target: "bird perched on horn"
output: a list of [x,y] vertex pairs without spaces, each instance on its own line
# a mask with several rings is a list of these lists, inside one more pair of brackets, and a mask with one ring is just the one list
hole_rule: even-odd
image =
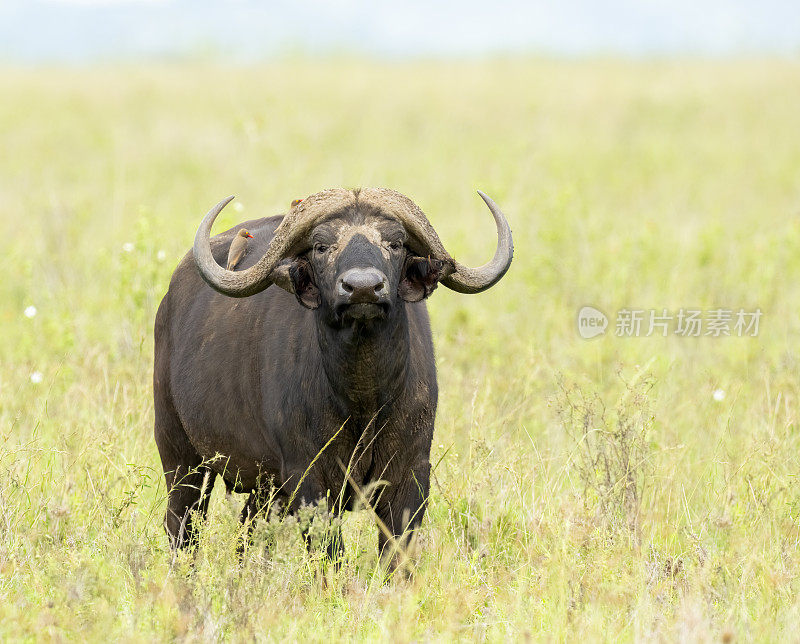
[[246,229],[240,229],[237,235],[232,242],[228,254],[226,269],[232,271],[244,257],[247,251],[248,239],[252,239],[253,235]]

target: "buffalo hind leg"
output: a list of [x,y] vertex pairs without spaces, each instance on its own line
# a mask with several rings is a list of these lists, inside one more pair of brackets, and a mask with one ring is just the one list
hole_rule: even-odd
[[[252,535],[256,520],[267,514],[272,506],[275,496],[272,488],[256,487],[250,494],[240,514],[240,522],[245,528],[238,545],[237,551],[241,557],[252,544]],[[344,550],[340,526],[327,529],[324,543],[328,557],[337,565]],[[303,495],[297,493],[285,513],[297,517],[303,505]],[[313,552],[316,547],[310,524],[302,529],[302,535],[306,546],[309,552]],[[305,491],[310,494],[310,489]]]
[[321,545],[325,546],[325,551],[328,558],[334,565],[338,569],[341,565],[344,555],[345,550],[344,546],[341,526],[332,524],[335,519],[331,516],[331,521],[324,529],[324,535],[321,544],[315,543],[314,534],[312,534],[311,525],[303,530],[303,536],[308,552],[312,553]]
[[[309,519],[308,525],[303,527],[302,534],[308,552],[313,553],[319,546],[323,546],[329,559],[338,570],[344,555],[344,546],[340,523],[341,511],[331,511],[326,498],[326,489],[307,478],[300,485],[290,499],[287,514],[299,517],[304,506],[310,504],[315,504],[327,517],[322,530],[322,544],[314,541],[318,531],[313,529],[313,514]],[[302,479],[302,475],[297,477]]]
[[273,497],[270,489],[266,489],[261,486],[257,486],[249,495],[240,515],[240,522],[244,527],[244,531],[239,540],[237,547],[237,551],[240,557],[244,554],[247,549],[252,545],[252,535],[257,518],[266,514],[271,504]]

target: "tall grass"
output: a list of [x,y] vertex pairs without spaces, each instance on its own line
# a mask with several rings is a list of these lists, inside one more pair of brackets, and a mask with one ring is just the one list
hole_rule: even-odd
[[[775,61],[641,63],[516,61],[379,65],[343,60],[322,64],[293,61],[253,68],[177,66],[0,70],[0,436],[0,638],[118,640],[540,639],[793,640],[800,627],[800,460],[798,354],[800,286],[800,64]],[[493,248],[491,219],[473,190],[482,188],[500,204],[512,222],[517,253],[510,272],[492,291],[470,298],[440,288],[430,299],[441,391],[433,453],[434,478],[414,577],[385,582],[378,572],[377,531],[367,511],[353,514],[343,522],[346,551],[340,569],[305,549],[300,531],[315,515],[259,522],[245,558],[236,557],[242,497],[215,490],[196,556],[171,557],[161,525],[166,494],[152,434],[152,328],[155,309],[204,212],[226,194],[237,193],[241,210],[226,210],[219,225],[284,211],[293,198],[338,185],[387,185],[410,195],[425,209],[451,252],[464,263],[483,263]],[[758,337],[616,337],[613,316],[622,308],[677,310],[682,307],[763,310]],[[606,335],[581,340],[574,317],[581,306],[594,305],[612,318]]]

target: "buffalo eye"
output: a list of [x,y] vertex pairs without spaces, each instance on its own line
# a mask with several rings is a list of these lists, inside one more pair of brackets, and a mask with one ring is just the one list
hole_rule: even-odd
[[329,250],[329,245],[319,243],[314,246],[314,251],[320,254],[324,254],[325,253]]
[[396,251],[401,249],[403,245],[402,242],[398,241],[393,241],[388,244],[388,245],[390,249]]

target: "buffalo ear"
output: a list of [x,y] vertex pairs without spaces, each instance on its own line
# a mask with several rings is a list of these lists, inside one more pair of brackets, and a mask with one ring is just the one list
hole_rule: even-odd
[[274,268],[270,276],[272,283],[290,293],[295,293],[290,274],[291,261],[287,260],[284,260]]
[[399,296],[406,302],[418,302],[430,296],[437,286],[442,276],[442,269],[445,263],[440,260],[425,257],[409,256],[405,262],[403,273],[398,289]]
[[321,302],[321,297],[320,292],[314,281],[312,268],[310,262],[304,257],[298,257],[288,265],[288,274],[291,282],[292,290],[300,304],[309,309],[315,309],[319,307]]

